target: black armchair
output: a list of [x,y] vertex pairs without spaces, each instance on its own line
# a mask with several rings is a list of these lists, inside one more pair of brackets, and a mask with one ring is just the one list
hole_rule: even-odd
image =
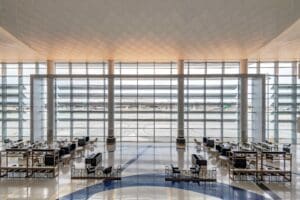
[[86,168],[88,176],[90,174],[94,174],[95,175],[96,168],[94,167],[88,167]]
[[106,168],[103,170],[103,172],[105,175],[106,176],[111,175],[112,171],[112,167],[111,166]]
[[197,164],[196,167],[191,167],[190,170],[191,174],[195,175],[198,174],[199,174],[200,170],[200,168]]
[[6,144],[10,143],[12,141],[10,139],[6,138],[6,140],[5,138],[3,142]]
[[287,152],[285,153],[290,153],[290,150],[291,144],[284,144],[283,147],[283,151]]
[[178,175],[176,176],[180,175],[180,171],[178,167],[174,167],[171,163],[172,173],[174,175]]
[[85,146],[86,144],[86,138],[82,138],[78,139],[78,146]]

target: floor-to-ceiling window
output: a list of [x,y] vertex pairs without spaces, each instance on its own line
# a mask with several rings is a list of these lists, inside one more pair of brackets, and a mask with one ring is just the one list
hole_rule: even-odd
[[[239,140],[234,138],[239,138],[239,113],[240,115],[239,108],[240,104],[239,95],[239,87],[240,83],[238,78],[226,77],[225,77],[221,79],[222,89],[221,97],[222,107],[222,124],[221,128],[223,131],[222,135],[224,139],[222,140],[226,141],[230,141],[234,140],[237,141]],[[226,75],[238,75],[240,70],[239,69],[239,63],[235,62],[230,63],[230,62],[223,64],[223,73]],[[248,137],[252,137],[252,135],[248,133]]]
[[205,62],[186,62],[185,67],[185,131],[190,143],[195,138],[200,138],[204,136],[216,138],[220,138],[224,140],[232,140],[232,138],[238,138],[238,131],[239,123],[238,119],[239,113],[239,78],[233,76],[229,77],[224,75],[230,75],[239,74],[239,63]]
[[265,74],[266,76],[266,138],[272,141],[283,143],[289,143],[297,141],[297,133],[296,126],[297,122],[296,120],[299,115],[298,103],[299,92],[297,83],[298,81],[297,74],[300,72],[297,72],[297,62],[249,62],[248,73],[251,74]]
[[295,80],[296,76],[293,76],[293,67],[292,63],[278,62],[278,85],[277,94],[278,106],[276,111],[278,127],[277,131],[281,141],[290,143],[296,135],[296,115],[297,111],[296,98],[297,98],[296,93]]
[[176,63],[120,63],[115,64],[115,73],[118,77],[115,80],[115,135],[122,141],[143,141],[168,142],[173,141],[177,134],[177,78],[171,76],[177,74]]
[[[185,121],[185,131],[186,135],[190,138],[197,138],[202,137],[206,135],[206,103],[206,79],[204,78],[201,79],[197,78],[186,77],[184,82],[185,88],[185,117],[184,115]],[[189,63],[191,62],[185,64],[185,69],[184,74],[188,75],[192,74],[197,75],[202,74],[206,74],[207,67],[205,63]]]
[[1,129],[1,140],[8,138],[12,140],[22,139],[29,140],[30,136],[30,75],[35,74],[46,74],[46,67],[45,63],[0,63],[1,69],[1,112],[0,116],[1,121],[0,125]]
[[[115,62],[115,71],[115,134],[123,141],[159,141],[164,142],[175,141],[177,134],[177,62],[151,63],[129,63]],[[184,62],[185,86],[185,134],[190,141],[199,137],[206,136],[222,138],[226,140],[239,137],[239,80],[225,75],[239,74],[239,62]],[[96,137],[104,141],[107,134],[107,99],[108,85],[107,78],[102,76],[107,74],[107,63],[56,63],[56,75],[73,75],[73,77],[55,78],[56,137],[78,137],[84,135]],[[266,138],[271,140],[288,143],[297,139],[296,120],[299,115],[300,93],[298,86],[299,82],[296,62],[249,62],[248,74],[266,74]],[[1,140],[5,138],[28,140],[30,135],[30,74],[46,74],[46,63],[1,63],[1,75],[0,79],[1,87],[1,111],[0,118]],[[255,131],[253,123],[254,112],[252,106],[253,93],[252,80],[248,81],[248,134],[250,138]],[[74,77],[77,75],[99,75],[99,77],[82,78]],[[42,82],[44,90],[41,98],[46,99],[46,82]],[[43,113],[43,127],[46,128],[46,112]],[[200,79],[193,75],[203,75]],[[46,109],[46,101],[41,106]]]
[[107,68],[106,63],[56,63],[56,74],[65,76],[55,78],[56,108],[55,107],[56,119],[56,138],[76,138],[84,136],[97,137],[100,141],[104,141],[107,134],[107,78],[103,77],[103,75],[107,74]]

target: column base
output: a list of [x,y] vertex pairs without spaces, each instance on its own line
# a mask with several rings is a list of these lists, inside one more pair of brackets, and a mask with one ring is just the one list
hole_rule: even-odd
[[108,137],[106,142],[108,143],[106,144],[112,145],[110,144],[115,144],[116,140],[116,138],[114,137]]
[[114,152],[116,148],[116,147],[115,143],[107,143],[107,151],[110,152]]
[[177,138],[176,140],[177,148],[185,148],[185,144],[186,144],[185,138]]

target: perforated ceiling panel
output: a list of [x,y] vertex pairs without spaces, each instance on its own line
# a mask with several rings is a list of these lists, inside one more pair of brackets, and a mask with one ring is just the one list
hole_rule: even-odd
[[[43,58],[58,60],[95,60],[112,58],[118,60],[171,60],[180,58],[187,59],[200,59],[229,60],[245,58],[257,57],[256,52],[282,33],[300,18],[300,0],[183,0],[74,0],[0,0],[0,25],[23,44],[36,52]],[[0,59],[5,59],[5,54],[0,53]]]

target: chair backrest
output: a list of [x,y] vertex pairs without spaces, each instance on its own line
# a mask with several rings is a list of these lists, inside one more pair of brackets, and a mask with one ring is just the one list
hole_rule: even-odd
[[200,166],[198,165],[195,166],[195,170],[198,174],[200,171]]
[[106,174],[107,174],[111,173],[112,169],[112,166],[106,168],[102,171]]
[[95,172],[95,167],[87,167],[86,169],[88,174],[91,173]]
[[10,142],[10,139],[6,139],[8,138],[4,139],[4,143],[6,144]]

